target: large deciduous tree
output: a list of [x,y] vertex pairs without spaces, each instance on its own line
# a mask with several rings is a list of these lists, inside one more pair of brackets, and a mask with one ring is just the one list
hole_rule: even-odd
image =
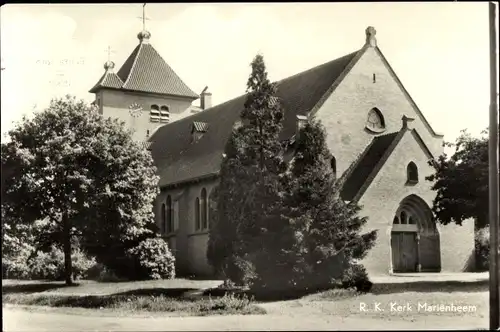
[[81,237],[83,247],[102,260],[109,262],[114,259],[105,253],[122,252],[138,244],[141,239],[153,233],[155,228],[153,219],[152,204],[158,192],[157,184],[158,180],[150,153],[132,139],[122,123],[102,116],[91,107],[73,97],[53,99],[47,109],[34,115],[32,119],[25,118],[8,133],[10,141],[2,144],[2,172],[6,172],[2,179],[2,210],[10,219],[29,224],[41,219],[47,219],[51,235],[49,241],[62,242],[65,259],[65,280],[67,284],[72,284],[71,240],[73,236]]
[[282,159],[282,147],[279,140],[282,124],[283,112],[279,102],[275,95],[277,87],[269,81],[262,55],[257,55],[251,63],[252,71],[247,83],[247,95],[241,115],[241,122],[235,127],[225,149],[225,157],[222,163],[220,181],[215,195],[216,209],[212,219],[207,257],[216,270],[227,278],[241,284],[249,283],[254,278],[256,248],[263,248],[263,235],[276,217],[282,191],[281,176],[286,170],[286,166]]
[[433,182],[432,189],[437,192],[432,209],[438,221],[445,225],[453,222],[461,225],[463,221],[472,218],[477,220],[476,228],[482,228],[488,224],[488,173],[489,169],[488,162],[488,146],[487,131],[483,131],[481,137],[473,137],[464,129],[454,144],[448,143],[444,145],[456,148],[450,157],[444,154],[432,162],[436,170],[434,174],[425,178]]
[[444,154],[431,162],[435,168],[435,173],[425,178],[433,183],[432,188],[436,193],[432,209],[437,221],[443,224],[455,223],[460,225],[469,218],[475,222],[476,236],[475,246],[476,262],[476,268],[480,270],[487,269],[488,263],[487,254],[489,245],[483,235],[489,224],[489,166],[488,145],[489,141],[487,136],[488,130],[483,131],[481,137],[474,137],[464,129],[454,143],[445,143],[446,147],[454,148],[453,154],[449,157]]

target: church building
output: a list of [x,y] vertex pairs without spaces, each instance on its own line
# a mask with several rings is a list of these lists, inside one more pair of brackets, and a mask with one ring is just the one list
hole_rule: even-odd
[[[312,115],[321,121],[327,130],[327,143],[333,155],[331,166],[336,175],[345,179],[341,194],[344,201],[357,201],[363,208],[360,215],[369,217],[366,230],[378,229],[378,240],[363,262],[370,275],[381,275],[393,273],[458,272],[467,270],[473,264],[474,228],[473,223],[466,223],[462,226],[436,224],[430,208],[436,193],[431,190],[431,183],[424,178],[434,170],[427,162],[443,153],[443,136],[434,130],[403,85],[378,46],[375,29],[369,26],[365,32],[365,42],[360,49],[277,82],[277,97],[285,112],[281,140],[293,142],[298,129]],[[115,74],[113,61],[106,62],[104,74],[90,91],[96,95],[95,104],[103,115],[122,119],[134,132],[134,139],[143,142],[145,148],[150,150],[158,170],[160,193],[155,203],[155,212],[157,223],[175,255],[179,271],[186,274],[210,276],[212,270],[206,258],[209,224],[209,205],[211,192],[217,183],[225,145],[244,105],[245,95],[212,107],[210,94],[206,87],[199,95],[191,90],[165,61],[150,43],[151,34],[147,31],[138,33],[139,43],[119,70]],[[199,98],[200,107],[191,104]]]

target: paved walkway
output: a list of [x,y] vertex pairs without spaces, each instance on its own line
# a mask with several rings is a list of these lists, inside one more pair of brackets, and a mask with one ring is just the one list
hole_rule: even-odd
[[275,315],[243,316],[178,317],[92,317],[83,315],[65,314],[54,312],[45,312],[27,311],[16,308],[7,308],[3,307],[3,331],[9,332],[24,331],[151,331],[186,331],[203,330],[207,331],[252,330],[402,330],[457,329],[478,329],[477,322],[469,321],[452,317],[430,317],[417,321],[411,321],[397,320],[391,321],[369,318],[352,317],[344,318],[331,315],[309,315],[305,316]]
[[370,278],[374,284],[388,284],[423,282],[475,282],[486,281],[490,278],[488,272],[474,273],[448,273],[444,272],[442,273],[405,273],[380,276],[374,276],[370,277]]

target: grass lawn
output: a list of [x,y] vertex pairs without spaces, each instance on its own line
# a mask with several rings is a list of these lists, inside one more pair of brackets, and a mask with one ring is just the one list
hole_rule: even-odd
[[[74,310],[102,309],[112,315],[130,315],[153,314],[175,316],[195,316],[241,314],[255,314],[282,315],[294,317],[321,316],[351,317],[373,319],[384,321],[408,321],[425,324],[427,328],[432,328],[433,324],[441,318],[455,319],[455,317],[471,326],[487,326],[488,308],[488,281],[473,282],[439,281],[386,284],[375,284],[369,294],[362,294],[349,290],[333,290],[305,296],[296,300],[280,301],[254,302],[229,296],[203,296],[203,289],[219,286],[220,281],[201,281],[176,279],[141,282],[103,283],[84,281],[73,287],[64,287],[62,283],[46,282],[30,282],[4,281],[2,286],[4,303],[23,305],[29,305],[71,308]],[[88,314],[97,312],[93,310]]]
[[266,314],[265,310],[255,304],[247,298],[237,298],[233,296],[213,297],[201,296],[197,293],[200,289],[217,286],[220,281],[201,281],[183,279],[157,280],[139,282],[128,282],[104,283],[89,281],[82,281],[75,285],[67,287],[63,283],[57,282],[29,281],[2,280],[2,298],[4,304],[27,305],[71,308],[106,309],[121,312],[161,312],[179,316],[196,316],[234,314]]

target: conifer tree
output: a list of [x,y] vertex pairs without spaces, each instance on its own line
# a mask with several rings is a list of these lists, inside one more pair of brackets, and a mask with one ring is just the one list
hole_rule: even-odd
[[280,196],[282,192],[281,176],[286,170],[286,166],[282,159],[282,148],[279,140],[283,112],[276,96],[276,86],[269,81],[262,55],[257,55],[251,63],[252,71],[247,83],[247,95],[241,115],[241,124],[236,125],[225,149],[225,157],[221,166],[220,182],[216,192],[216,212],[212,214],[211,227],[207,257],[217,271],[238,284],[249,284],[254,277],[257,252],[262,246],[262,237],[276,214],[276,208],[280,206]]
[[358,260],[363,258],[373,245],[376,238],[376,231],[361,233],[361,229],[366,224],[367,219],[358,215],[361,208],[356,202],[345,203],[340,196],[340,189],[342,185],[343,179],[336,179],[330,164],[332,157],[326,143],[326,132],[320,122],[310,119],[300,131],[296,140],[295,155],[291,165],[290,174],[290,190],[285,200],[285,204],[289,209],[292,222],[297,238],[301,239],[300,248],[297,252],[294,272],[292,274],[297,287],[318,289],[331,286],[333,281],[340,281]]

